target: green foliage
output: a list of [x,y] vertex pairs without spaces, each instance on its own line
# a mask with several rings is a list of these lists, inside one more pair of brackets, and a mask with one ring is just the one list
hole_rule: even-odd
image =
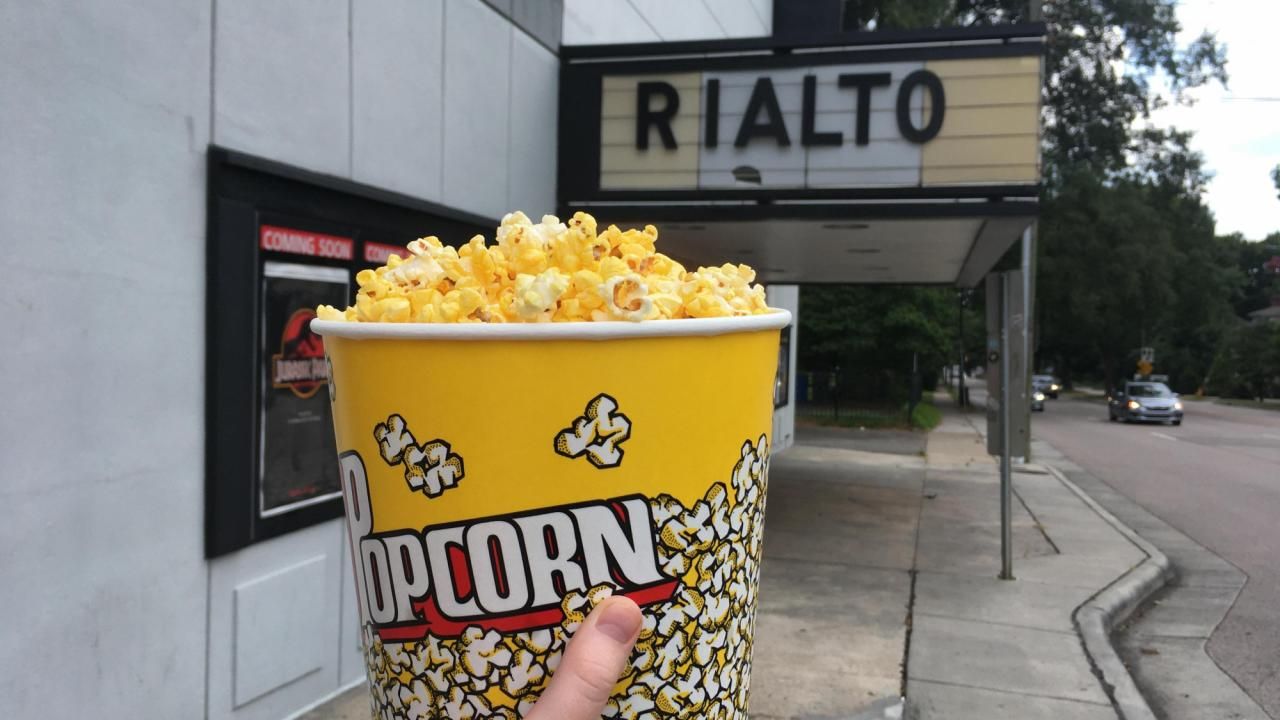
[[1209,375],[1207,390],[1212,394],[1230,398],[1254,399],[1280,396],[1280,323],[1254,323],[1239,325],[1230,332],[1225,339]]
[[850,409],[842,409],[839,415],[810,417],[806,420],[822,426],[869,429],[916,429],[926,431],[931,430],[941,423],[942,412],[928,400],[923,400],[915,406],[908,419],[909,404],[904,403],[897,405],[874,408],[870,407],[861,407]]
[[909,386],[913,353],[917,355],[918,367],[926,372],[953,361],[958,307],[955,290],[920,287],[807,286],[802,288],[800,298],[798,364],[804,370],[827,371],[841,369],[842,397],[871,400],[905,399]]
[[1224,330],[1235,320],[1230,298],[1242,279],[1231,251],[1214,237],[1212,216],[1197,195],[1187,194],[1177,182],[1161,183],[1140,179],[1118,179],[1107,183],[1085,168],[1064,176],[1057,193],[1046,198],[1042,214],[1037,317],[1041,331],[1040,362],[1053,365],[1069,379],[1072,374],[1100,375],[1109,386],[1133,371],[1140,346],[1155,347],[1157,369],[1170,375],[1171,385],[1180,392],[1192,392],[1202,386]]
[[[1073,374],[1101,377],[1110,385],[1133,371],[1139,347],[1155,347],[1157,371],[1169,374],[1176,390],[1189,393],[1203,386],[1224,336],[1232,333],[1235,312],[1270,302],[1266,278],[1249,275],[1248,268],[1261,266],[1254,249],[1215,238],[1213,217],[1201,199],[1208,176],[1187,132],[1145,124],[1154,109],[1186,99],[1186,89],[1227,80],[1225,48],[1209,33],[1181,46],[1175,0],[1054,0],[1041,3],[1047,31],[1044,62],[1043,117],[1044,176],[1037,276],[1038,366],[1051,366],[1069,382]],[[1029,0],[845,0],[845,29],[978,25],[1028,21]],[[846,335],[814,349],[819,355],[849,357],[856,363],[870,363],[877,347],[885,364],[902,362],[890,349],[905,336],[883,329],[899,310],[873,304],[870,312],[853,311],[847,321],[816,320],[825,330]],[[939,310],[943,328],[952,328],[955,310]],[[970,353],[981,348],[981,336],[963,341]],[[871,303],[866,297],[844,296],[847,303]],[[890,303],[915,301],[900,295],[884,300]],[[981,333],[981,315],[971,326]],[[1272,174],[1280,190],[1280,170]],[[921,331],[917,344],[932,334]]]
[[1276,165],[1271,171],[1270,175],[1278,194],[1277,196],[1280,197],[1280,165]]
[[1275,232],[1260,242],[1249,241],[1238,234],[1222,236],[1217,239],[1222,252],[1226,254],[1237,269],[1239,282],[1232,297],[1232,302],[1236,314],[1241,317],[1247,317],[1249,313],[1270,306],[1273,297],[1280,296],[1280,273],[1269,269],[1265,266],[1273,257],[1280,257],[1280,232]]
[[911,417],[911,427],[927,431],[931,430],[936,427],[942,421],[942,415],[940,410],[930,402],[921,402],[915,406],[914,411]]
[[[1056,0],[1042,3],[1047,32],[1045,63],[1045,112],[1046,172],[1050,180],[1080,163],[1105,176],[1127,172],[1132,150],[1177,142],[1159,131],[1145,138],[1135,137],[1134,121],[1168,102],[1184,100],[1184,91],[1217,80],[1226,83],[1226,50],[1207,32],[1185,47],[1177,44],[1178,24],[1173,0]],[[845,29],[884,29],[1025,22],[1032,2],[1025,0],[845,0]]]

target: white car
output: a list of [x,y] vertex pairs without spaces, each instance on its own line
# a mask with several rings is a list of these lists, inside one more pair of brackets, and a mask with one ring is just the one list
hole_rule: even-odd
[[1113,422],[1121,420],[1127,423],[1136,421],[1141,422],[1150,421],[1180,425],[1183,418],[1183,404],[1176,393],[1172,392],[1163,382],[1127,382],[1121,391],[1114,393],[1108,400],[1109,419]]

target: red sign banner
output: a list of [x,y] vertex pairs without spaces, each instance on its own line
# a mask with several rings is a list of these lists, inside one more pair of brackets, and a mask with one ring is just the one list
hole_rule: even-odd
[[386,263],[390,255],[395,254],[403,258],[407,256],[408,253],[405,247],[375,242],[367,241],[364,244],[363,258],[365,262],[382,265]]
[[354,240],[350,238],[270,225],[261,225],[260,230],[260,246],[262,250],[338,260],[351,260],[354,253]]

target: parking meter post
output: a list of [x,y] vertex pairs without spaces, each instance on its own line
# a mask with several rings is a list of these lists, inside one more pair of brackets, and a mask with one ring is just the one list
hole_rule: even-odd
[[1012,568],[1011,505],[1011,407],[1010,338],[1009,273],[1000,273],[1000,353],[999,366],[1001,379],[999,409],[1000,456],[1001,564],[1000,580],[1014,580]]
[[837,422],[839,418],[839,379],[840,367],[836,365],[829,378],[829,391],[831,394],[833,406],[833,416]]
[[966,408],[968,404],[965,385],[965,341],[964,337],[965,291],[961,290],[959,297],[958,330],[959,360],[958,387],[958,403],[961,408]]
[[913,352],[912,363],[912,371],[910,385],[910,392],[907,413],[907,423],[908,427],[914,427],[914,411],[916,407],[921,400],[922,392],[922,385],[918,367],[918,353]]

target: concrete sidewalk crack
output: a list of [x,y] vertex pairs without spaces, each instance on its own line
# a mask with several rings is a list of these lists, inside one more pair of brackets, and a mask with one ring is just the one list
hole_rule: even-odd
[[925,678],[916,678],[917,681],[950,687],[965,688],[971,688],[1008,695],[1046,698],[1060,701],[1077,703],[1097,707],[1111,707],[1105,703],[1100,703],[1082,699],[1057,695],[1014,691],[985,685],[961,683]]
[[1013,492],[1014,495],[1032,519],[1036,527],[1053,550],[1054,554],[1061,555],[1061,550],[1047,532],[1043,524],[1037,515],[1031,508],[1021,493],[1017,490],[1016,483]]
[[1020,629],[1045,633],[1050,633],[1067,637],[1076,637],[1076,633],[1072,631],[1041,627],[1023,624],[1003,622],[985,619],[977,619],[970,617],[933,612],[920,612],[921,617],[981,624]]
[[900,693],[901,697],[906,698],[909,678],[909,662],[913,629],[918,575],[920,571],[918,567],[920,534],[920,530],[923,519],[923,513],[926,489],[929,483],[929,471],[927,467],[922,472],[921,487],[916,509],[916,518],[911,562],[909,593],[905,621],[905,630],[901,668],[901,676]]

